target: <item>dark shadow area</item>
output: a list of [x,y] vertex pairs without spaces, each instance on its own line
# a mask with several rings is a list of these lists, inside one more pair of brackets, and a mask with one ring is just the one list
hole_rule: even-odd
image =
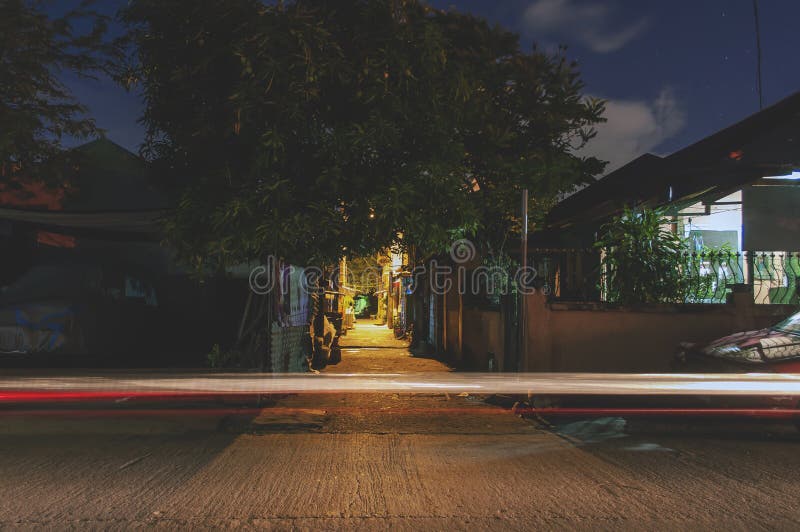
[[247,293],[246,281],[230,279],[210,279],[201,283],[184,275],[166,275],[130,259],[130,250],[118,250],[111,254],[106,246],[91,251],[57,250],[40,250],[35,261],[20,274],[6,279],[0,287],[0,368],[82,368],[199,368],[209,366],[208,355],[215,343],[233,341],[241,314],[241,304]]

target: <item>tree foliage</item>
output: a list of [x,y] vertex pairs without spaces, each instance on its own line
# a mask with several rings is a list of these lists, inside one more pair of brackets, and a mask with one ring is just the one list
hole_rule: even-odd
[[383,267],[374,254],[366,257],[355,257],[347,260],[347,271],[345,284],[361,294],[373,294],[382,287],[382,277]]
[[[107,19],[90,9],[90,2],[84,2],[60,16],[48,16],[45,2],[24,0],[0,0],[0,164],[5,170],[6,175],[24,167],[26,176],[32,174],[42,162],[50,160],[60,149],[60,140],[65,136],[85,138],[98,132],[94,121],[86,116],[86,108],[73,98],[61,77],[66,72],[90,77],[104,68],[111,47],[104,41]],[[76,29],[79,23],[86,31]]]
[[120,77],[128,84],[140,84],[146,101],[147,153],[180,199],[178,209],[166,224],[169,239],[182,256],[204,269],[275,253],[298,263],[333,262],[341,255],[364,256],[393,243],[424,252],[441,251],[457,234],[501,242],[516,223],[520,189],[527,187],[541,203],[602,170],[602,162],[575,153],[593,135],[592,126],[601,120],[602,102],[584,98],[576,68],[562,53],[522,52],[516,35],[471,16],[435,10],[415,0],[302,0],[266,5],[257,0],[198,2],[191,0],[132,0],[121,16],[130,27],[129,42],[135,60]]

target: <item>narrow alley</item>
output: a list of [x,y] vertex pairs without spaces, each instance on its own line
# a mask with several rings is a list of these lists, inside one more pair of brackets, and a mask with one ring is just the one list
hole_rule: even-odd
[[446,365],[435,358],[424,355],[414,355],[410,352],[407,341],[395,339],[392,330],[383,325],[376,325],[366,321],[360,321],[339,341],[342,348],[342,360],[339,364],[329,366],[325,369],[325,373],[398,373],[451,371]]

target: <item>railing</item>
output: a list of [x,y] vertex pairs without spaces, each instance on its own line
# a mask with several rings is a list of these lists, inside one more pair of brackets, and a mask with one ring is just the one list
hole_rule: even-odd
[[682,288],[683,301],[687,303],[725,303],[731,290],[732,285],[747,283],[747,253],[720,251],[710,251],[697,253],[687,252],[681,253],[678,262],[683,281]]
[[[725,251],[687,252],[679,253],[675,260],[676,275],[671,276],[677,282],[670,302],[718,304],[727,302],[734,285],[745,285],[750,287],[756,304],[800,304],[800,252],[745,252]],[[610,292],[608,282],[615,276],[608,276],[602,265],[602,252],[596,249],[538,249],[531,252],[530,263],[537,271],[538,284],[552,299],[564,301],[607,301]]]
[[752,266],[753,274],[752,281],[756,303],[763,304],[800,304],[800,252],[757,252],[752,254]]
[[681,266],[688,282],[685,295],[685,303],[725,303],[733,284],[749,285],[756,304],[798,304],[798,280],[800,276],[800,252],[743,252],[712,251],[696,253],[682,253]]

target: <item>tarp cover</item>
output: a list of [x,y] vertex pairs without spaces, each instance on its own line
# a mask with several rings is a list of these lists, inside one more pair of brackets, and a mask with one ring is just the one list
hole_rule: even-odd
[[64,346],[68,339],[67,334],[70,330],[75,318],[75,312],[73,308],[67,305],[51,304],[12,306],[0,310],[0,353],[37,353],[52,352]]

